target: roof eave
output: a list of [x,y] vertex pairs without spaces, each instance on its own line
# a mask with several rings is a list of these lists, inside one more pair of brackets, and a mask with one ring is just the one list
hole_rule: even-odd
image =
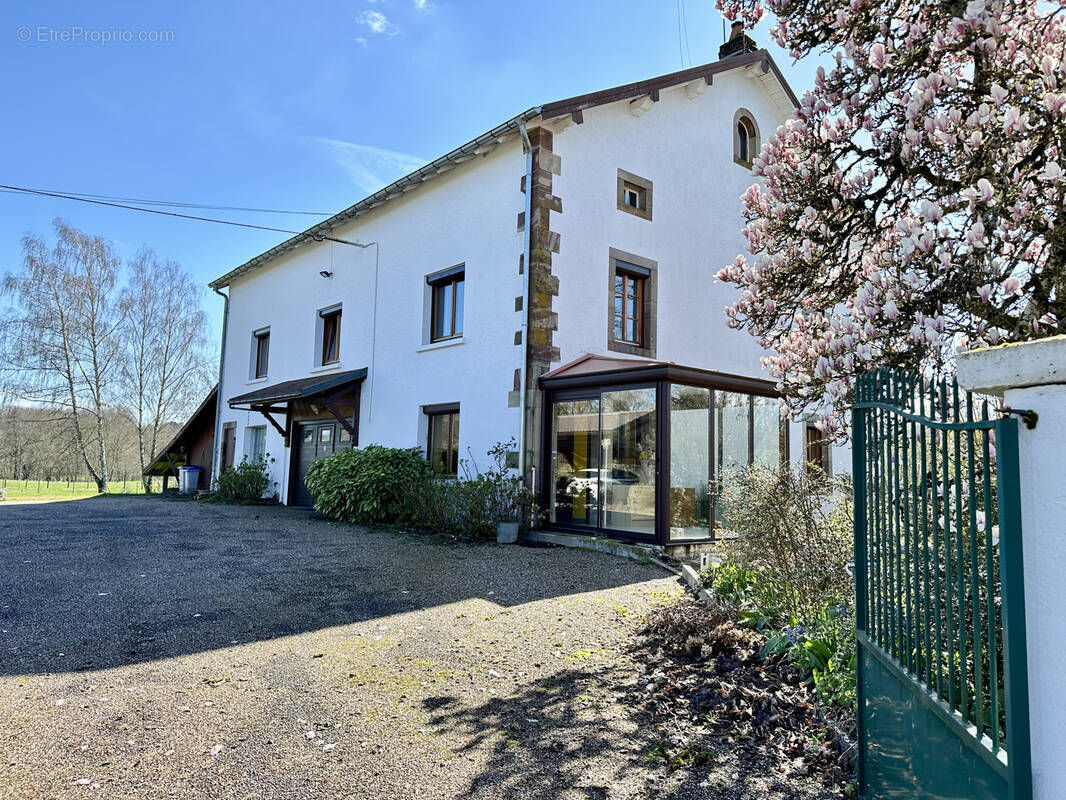
[[766,48],[642,81],[623,85],[530,108],[443,156],[408,174],[349,207],[249,260],[208,284],[210,288],[217,290],[229,285],[240,276],[309,241],[314,241],[332,233],[337,227],[386,202],[405,193],[406,187],[420,183],[440,173],[443,168],[468,160],[489,143],[516,130],[521,124],[539,117],[548,120],[594,107],[648,94],[703,78],[710,84],[714,75],[740,68],[761,64],[764,72],[772,72],[793,108],[799,108],[799,101]]
[[345,209],[253,258],[208,284],[211,289],[219,289],[229,285],[237,277],[305,243],[329,234],[338,226],[387,201],[403,194],[405,187],[422,182],[440,173],[443,167],[466,161],[487,144],[518,129],[519,125],[540,116],[540,107],[532,107],[439,158],[410,173]]
[[763,64],[765,71],[771,71],[781,85],[793,108],[798,108],[799,101],[768,51],[764,49],[728,57],[723,59],[654,78],[602,90],[546,104],[541,107],[542,116],[546,120],[598,106],[636,97],[694,81],[703,78],[710,84],[714,75],[755,64]]

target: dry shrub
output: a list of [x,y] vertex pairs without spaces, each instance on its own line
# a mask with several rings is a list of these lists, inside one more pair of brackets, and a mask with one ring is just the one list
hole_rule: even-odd
[[712,611],[687,596],[675,603],[653,609],[641,633],[668,651],[693,657],[705,659],[719,655],[746,657],[756,654],[766,642],[765,637],[753,630],[738,626],[734,614],[723,611]]
[[803,618],[827,606],[847,600],[853,589],[846,567],[853,557],[853,524],[850,481],[845,478],[831,478],[820,470],[783,466],[779,468],[752,467],[731,475],[725,490],[726,529],[737,537],[729,546],[730,555],[742,564],[758,571],[763,593],[770,591],[786,616]]

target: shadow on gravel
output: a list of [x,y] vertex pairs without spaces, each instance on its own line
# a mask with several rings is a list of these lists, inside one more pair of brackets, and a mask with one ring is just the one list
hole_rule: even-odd
[[526,685],[518,694],[490,699],[474,707],[464,706],[458,698],[446,695],[430,697],[421,702],[432,728],[443,734],[462,737],[465,743],[455,751],[459,758],[469,754],[484,764],[470,782],[466,797],[475,798],[521,797],[525,800],[603,800],[610,798],[696,800],[823,800],[841,796],[813,778],[786,779],[780,772],[781,762],[762,744],[749,738],[710,737],[693,743],[688,755],[699,760],[669,767],[662,756],[662,745],[673,738],[677,728],[669,713],[650,714],[633,695],[640,694],[635,675],[613,667],[567,670]]
[[309,512],[279,507],[219,506],[142,496],[105,498],[36,505],[0,505],[0,674],[26,674],[100,669],[204,651],[250,641],[269,639],[477,598],[503,607],[665,577],[661,569],[594,553],[479,544],[448,544],[427,536],[360,528],[312,518]]
[[422,702],[432,728],[466,739],[457,754],[461,757],[476,750],[485,765],[471,781],[469,797],[520,797],[532,800],[563,798],[598,800],[618,796],[617,785],[634,781],[645,771],[641,760],[647,741],[635,738],[628,710],[604,690],[612,681],[604,671],[589,669],[570,669],[528,684],[518,695],[493,698],[474,708],[464,707],[455,697],[443,696],[428,698]]

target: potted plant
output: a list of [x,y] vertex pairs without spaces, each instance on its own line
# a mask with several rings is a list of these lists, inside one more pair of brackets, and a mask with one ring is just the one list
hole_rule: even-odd
[[506,464],[507,452],[515,447],[515,443],[513,439],[506,443],[498,443],[488,452],[495,465],[482,476],[490,486],[489,503],[491,518],[496,520],[497,544],[510,544],[517,543],[524,520],[528,519],[533,508],[533,494],[524,486],[520,477],[513,474]]

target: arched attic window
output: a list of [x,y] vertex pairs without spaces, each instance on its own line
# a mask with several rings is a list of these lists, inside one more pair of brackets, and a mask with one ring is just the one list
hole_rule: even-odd
[[734,142],[734,162],[750,168],[755,157],[758,153],[760,147],[758,129],[750,112],[742,108],[737,111],[734,118],[733,134]]

